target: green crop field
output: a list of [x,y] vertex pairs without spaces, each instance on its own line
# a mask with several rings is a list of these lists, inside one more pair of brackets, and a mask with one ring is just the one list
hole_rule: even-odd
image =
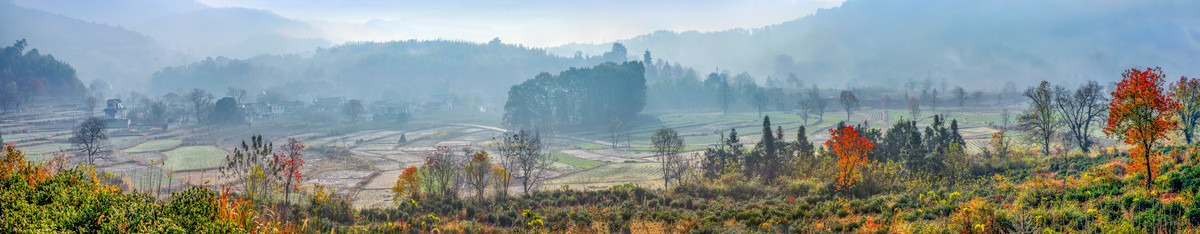
[[[695,151],[701,151],[710,147],[711,146],[685,146],[682,151],[683,153]],[[656,149],[652,147],[634,147],[628,150],[637,151],[653,152]]]
[[617,163],[597,167],[584,171],[568,175],[549,181],[548,184],[579,184],[598,183],[621,182],[630,182],[650,180],[655,180],[661,177],[660,169],[658,163]]
[[551,160],[563,163],[572,166],[584,169],[590,169],[599,166],[605,165],[605,162],[594,161],[580,158],[567,154],[557,152],[547,155]]
[[577,147],[584,150],[590,150],[601,149],[610,148],[610,146],[602,145],[589,142],[585,142],[577,141],[573,144]]
[[228,154],[226,151],[212,146],[188,146],[178,148],[164,153],[167,157],[165,168],[172,170],[187,170],[209,168],[217,167]]
[[125,136],[123,137],[110,137],[109,142],[110,145],[114,147],[124,147],[131,146],[135,144],[139,141],[139,137],[133,136]]
[[146,142],[138,145],[134,147],[123,150],[124,152],[129,153],[133,153],[152,152],[157,151],[168,150],[173,148],[181,144],[181,140],[158,140]]

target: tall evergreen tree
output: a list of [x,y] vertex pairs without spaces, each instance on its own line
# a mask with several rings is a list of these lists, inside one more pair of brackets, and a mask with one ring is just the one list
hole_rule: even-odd
[[797,155],[801,157],[812,157],[814,152],[814,147],[812,143],[808,140],[806,131],[804,126],[799,126],[797,132],[797,138],[795,142]]
[[778,165],[780,162],[778,154],[778,149],[776,143],[776,138],[772,131],[771,124],[769,116],[765,116],[763,121],[762,132],[762,137],[757,147],[759,151],[757,160],[752,163],[756,169],[756,173],[763,179],[768,182],[773,182],[776,176]]

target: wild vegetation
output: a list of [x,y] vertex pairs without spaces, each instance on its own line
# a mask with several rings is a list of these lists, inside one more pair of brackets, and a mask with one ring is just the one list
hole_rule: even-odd
[[[485,146],[440,146],[427,153],[422,163],[399,170],[390,189],[391,205],[369,208],[355,207],[350,197],[304,181],[305,153],[337,154],[335,149],[306,150],[303,142],[293,139],[278,148],[260,136],[251,137],[218,165],[219,171],[233,181],[217,190],[196,186],[161,196],[150,191],[122,187],[121,178],[105,174],[87,162],[75,167],[60,159],[31,163],[17,147],[7,145],[3,180],[6,214],[23,214],[24,219],[5,219],[4,228],[29,231],[112,230],[147,232],[178,230],[207,230],[217,232],[327,232],[465,231],[666,232],[703,231],[820,232],[1187,232],[1200,223],[1200,197],[1194,196],[1199,147],[1174,139],[1181,136],[1175,116],[1188,100],[1175,98],[1185,85],[1164,83],[1159,69],[1129,69],[1111,95],[1104,95],[1107,124],[1102,132],[1131,146],[1111,145],[1084,151],[1072,130],[1050,126],[1049,151],[1040,130],[995,132],[980,150],[968,152],[959,119],[937,114],[922,120],[897,120],[884,129],[838,123],[821,134],[812,134],[802,126],[788,131],[764,115],[757,140],[744,143],[736,128],[719,135],[719,143],[694,154],[684,151],[685,142],[673,128],[653,129],[653,161],[643,163],[665,186],[618,185],[597,189],[543,186],[554,161],[592,171],[609,165],[549,151],[544,138],[535,131],[514,131]],[[1025,116],[1046,115],[1071,119],[1063,102],[1096,103],[1095,88],[1087,83],[1074,94],[1044,83],[1026,92],[1029,99],[1044,99],[1047,103],[1029,102]],[[172,142],[148,142],[126,151],[142,152],[157,148],[189,149]],[[45,193],[74,194],[45,203],[36,198]],[[39,215],[48,206],[64,206],[73,212]],[[1095,117],[1082,119],[1087,126],[1103,124]],[[1021,117],[1023,124],[1038,124],[1037,117]],[[822,137],[815,146],[808,136]],[[1026,140],[1013,139],[1012,135],[1027,135]],[[796,131],[791,141],[784,132]]]
[[[61,21],[82,13],[71,11],[52,17],[28,6],[55,7],[54,2],[0,0],[5,38],[39,31],[0,52],[0,233],[682,233],[1200,233],[1200,147],[1193,138],[1200,123],[1200,78],[1170,79],[1164,69],[1136,64],[1158,64],[1187,74],[1191,41],[1151,37],[1192,33],[1195,14],[1181,14],[1190,3],[1097,3],[1081,10],[1074,2],[1011,3],[935,1],[919,8],[884,0],[853,0],[798,20],[759,29],[679,33],[663,32],[597,45],[572,44],[548,48],[501,42],[500,38],[472,42],[450,39],[344,43],[291,54],[255,54],[331,42],[323,37],[299,38],[320,28],[359,25],[285,18],[268,11],[208,7],[203,3],[155,3],[181,12],[160,12],[144,36],[119,25],[105,30],[61,33],[67,35],[92,33],[107,44],[148,45],[144,48],[61,48],[63,38],[40,36]],[[268,17],[241,27],[171,25],[215,15]],[[114,50],[132,54],[120,61],[77,61],[112,55],[78,55],[83,52]],[[176,56],[149,47],[151,39],[176,38],[162,43],[189,50]],[[143,57],[155,57],[150,69],[120,65]],[[915,21],[927,27],[880,30],[880,26]],[[192,51],[232,51],[237,53],[200,59]],[[937,12],[947,6],[965,8],[955,14],[910,14]],[[58,58],[30,47],[48,42]],[[370,30],[386,30],[387,20],[370,20]],[[549,52],[579,47],[572,57]],[[141,74],[136,77],[98,77],[94,74]],[[1009,33],[1032,19],[1043,23]],[[182,37],[211,31],[223,27],[218,35]],[[114,8],[81,2],[76,8]],[[1138,50],[1115,53],[1112,44]],[[1064,40],[1083,35],[1096,41]],[[397,29],[421,33],[426,27]]]

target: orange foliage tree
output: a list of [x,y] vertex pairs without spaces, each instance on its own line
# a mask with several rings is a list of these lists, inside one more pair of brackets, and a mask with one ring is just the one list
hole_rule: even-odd
[[824,144],[828,151],[838,157],[838,166],[839,170],[835,177],[838,181],[834,184],[838,190],[848,189],[853,187],[855,182],[858,178],[857,172],[867,162],[866,155],[871,154],[874,143],[860,136],[860,132],[852,126],[848,126],[841,129],[830,129],[831,139],[825,142]]
[[1176,129],[1176,122],[1171,119],[1173,112],[1179,106],[1178,102],[1167,95],[1163,88],[1164,78],[1160,68],[1155,67],[1141,70],[1135,68],[1125,71],[1122,75],[1123,79],[1118,83],[1109,104],[1109,113],[1107,123],[1103,130],[1106,135],[1113,137],[1134,146],[1129,155],[1133,160],[1129,163],[1128,170],[1144,174],[1144,182],[1147,188],[1151,187],[1153,183],[1154,173],[1157,169],[1156,153],[1153,149],[1155,143],[1164,138],[1168,132]]
[[418,173],[418,168],[414,166],[409,166],[401,174],[392,190],[394,194],[393,200],[398,203],[402,201],[401,197],[407,194],[409,198],[415,201],[421,199],[421,193],[420,189],[421,179]]

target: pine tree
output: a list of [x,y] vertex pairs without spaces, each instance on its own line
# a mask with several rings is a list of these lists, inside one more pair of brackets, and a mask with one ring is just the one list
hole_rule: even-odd
[[813,152],[814,147],[812,143],[807,139],[806,131],[804,126],[799,126],[797,134],[797,139],[795,143],[796,145],[796,150],[799,156],[806,157],[813,157],[814,150]]
[[755,161],[749,164],[754,165],[757,173],[768,182],[774,181],[776,167],[779,163],[775,137],[771,130],[771,125],[769,116],[765,116],[763,121],[762,136],[759,143],[759,152]]

